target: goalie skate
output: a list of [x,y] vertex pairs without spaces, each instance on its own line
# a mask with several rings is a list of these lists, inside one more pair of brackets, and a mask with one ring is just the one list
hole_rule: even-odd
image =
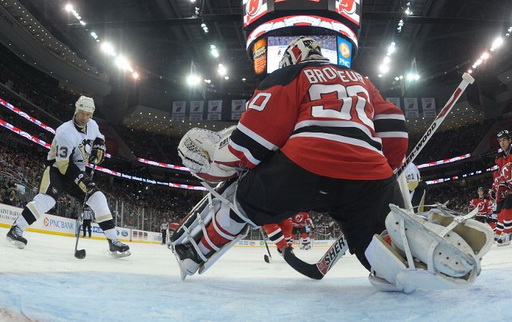
[[110,255],[113,257],[118,258],[127,257],[131,255],[131,253],[129,250],[129,246],[117,240],[113,241],[109,239],[108,239]]

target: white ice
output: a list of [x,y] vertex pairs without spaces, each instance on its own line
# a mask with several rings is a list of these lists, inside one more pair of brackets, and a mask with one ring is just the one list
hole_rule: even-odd
[[[74,259],[74,238],[26,232],[25,237],[30,241],[25,249],[19,250],[4,239],[7,229],[0,229],[0,321],[398,321],[504,321],[510,318],[510,290],[512,286],[512,246],[494,248],[484,257],[482,273],[474,285],[462,290],[436,291],[417,291],[411,294],[377,292],[372,288],[367,279],[368,273],[353,256],[344,256],[322,281],[311,280],[293,271],[272,248],[273,261],[270,265],[263,261],[266,248],[235,248],[230,250],[209,270],[202,275],[195,275],[182,282],[173,254],[163,245],[131,243],[132,256],[116,260],[107,254],[107,241],[80,239],[79,248],[87,249],[87,257],[83,260]],[[312,263],[320,258],[326,248],[318,248],[308,251],[296,251],[298,256]]]

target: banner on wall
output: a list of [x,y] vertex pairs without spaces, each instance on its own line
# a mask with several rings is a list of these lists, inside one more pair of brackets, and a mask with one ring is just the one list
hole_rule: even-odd
[[240,99],[238,100],[232,100],[231,119],[234,120],[239,120],[242,114],[245,110],[246,100],[244,99]]
[[221,120],[222,112],[222,100],[212,100],[208,101],[208,110],[207,119],[210,120]]
[[417,118],[419,118],[418,99],[416,98],[404,98],[404,112],[406,119]]
[[393,103],[395,105],[401,109],[402,109],[401,102],[400,98],[398,97],[390,97],[386,98],[386,101]]
[[436,107],[435,98],[422,98],[421,100],[422,104],[423,116],[425,118],[435,118],[437,114]]
[[185,119],[186,107],[186,101],[173,101],[172,109],[172,113],[171,118],[173,121],[182,121]]
[[203,120],[204,101],[191,101],[190,104],[190,114],[189,119],[192,121],[198,121]]

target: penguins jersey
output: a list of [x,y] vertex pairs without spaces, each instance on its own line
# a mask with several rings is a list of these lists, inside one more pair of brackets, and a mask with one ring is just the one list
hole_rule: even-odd
[[50,150],[47,156],[47,160],[53,162],[52,166],[57,168],[61,174],[74,178],[80,172],[84,171],[90,155],[93,141],[97,138],[104,139],[104,136],[100,133],[98,124],[91,118],[83,130],[76,127],[73,120],[67,121],[57,128]]
[[[421,180],[421,177],[420,172],[416,165],[412,163],[411,163],[404,169],[406,179],[408,186],[409,191],[412,192],[415,190]],[[411,197],[412,199],[412,195],[411,193]]]
[[251,169],[255,167],[271,152],[279,149],[296,164],[308,171],[323,176],[341,179],[366,180],[380,180],[393,176],[393,168],[401,167],[408,145],[408,136],[402,111],[392,103],[385,101],[369,79],[352,70],[335,65],[312,61],[279,69],[268,76],[257,88],[230,139],[228,148],[247,167]]

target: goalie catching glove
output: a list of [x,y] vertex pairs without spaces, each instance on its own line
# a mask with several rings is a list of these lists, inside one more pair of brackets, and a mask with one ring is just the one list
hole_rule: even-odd
[[189,168],[193,175],[202,180],[214,183],[226,180],[238,174],[240,164],[240,160],[228,150],[229,137],[236,127],[236,125],[219,132],[214,132],[209,130],[198,128],[193,128],[187,132],[181,140],[178,146],[178,153],[181,158],[184,165]]
[[104,139],[98,137],[94,140],[89,158],[89,163],[91,163],[97,165],[101,164],[104,160],[105,157],[106,147]]
[[481,259],[489,250],[493,242],[493,232],[489,226],[472,219],[476,212],[472,212],[465,216],[455,216],[444,209],[433,209],[425,213],[413,214],[390,204],[391,211],[388,215],[385,223],[387,231],[380,235],[375,235],[365,253],[366,257],[371,265],[370,281],[376,289],[388,291],[399,291],[410,293],[417,289],[442,289],[461,288],[473,284],[481,269],[480,264]]

